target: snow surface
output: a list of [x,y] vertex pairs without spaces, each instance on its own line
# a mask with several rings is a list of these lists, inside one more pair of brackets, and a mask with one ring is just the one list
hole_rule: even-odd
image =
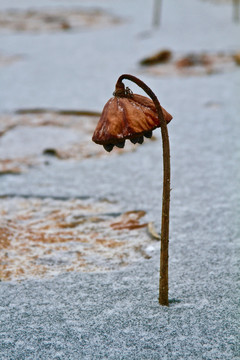
[[[237,282],[239,257],[240,219],[239,162],[240,158],[239,125],[240,104],[239,99],[240,67],[231,72],[199,77],[152,77],[143,73],[137,62],[141,59],[163,48],[180,52],[203,51],[221,51],[232,52],[240,50],[240,24],[233,23],[231,3],[217,3],[199,0],[163,1],[162,27],[151,30],[152,7],[142,0],[101,1],[61,0],[45,0],[37,4],[33,0],[13,1],[11,8],[83,7],[99,7],[125,19],[122,24],[95,30],[51,34],[5,33],[0,35],[0,52],[5,55],[22,55],[21,60],[0,68],[1,78],[0,112],[23,108],[44,107],[100,110],[112,94],[116,80],[123,73],[131,73],[141,77],[157,94],[162,104],[173,116],[169,129],[171,145],[172,177],[170,241],[170,308],[162,307],[158,304],[158,285],[159,253],[155,254],[152,259],[132,265],[123,270],[97,274],[69,273],[49,279],[14,282],[1,282],[0,295],[1,326],[0,331],[0,359],[155,359],[187,359],[226,360],[239,359],[238,335],[239,315],[239,287]],[[7,175],[1,178],[1,195],[14,194],[57,196],[89,196],[96,199],[104,197],[118,202],[123,211],[138,209],[144,209],[159,231],[161,214],[162,153],[160,140],[139,147],[137,151],[119,156],[111,153],[108,157],[71,162],[52,160],[49,167],[42,165],[18,176]],[[7,0],[1,0],[0,9],[10,8]],[[125,82],[135,93],[137,88]]]

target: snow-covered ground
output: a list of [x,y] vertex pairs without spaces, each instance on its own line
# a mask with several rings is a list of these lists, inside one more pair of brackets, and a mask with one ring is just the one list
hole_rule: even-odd
[[[0,55],[14,58],[0,67],[0,112],[4,113],[26,108],[82,109],[99,112],[112,94],[116,80],[123,73],[130,73],[143,79],[157,94],[161,103],[174,116],[169,128],[171,147],[172,177],[170,243],[170,308],[160,307],[158,303],[159,250],[151,258],[118,270],[101,273],[66,273],[50,279],[1,282],[0,289],[1,326],[0,331],[0,359],[137,359],[186,359],[227,360],[238,359],[240,355],[237,340],[239,317],[238,311],[239,287],[237,282],[239,253],[240,173],[238,164],[240,159],[240,131],[239,118],[240,68],[236,66],[229,71],[200,76],[153,76],[137,64],[141,59],[165,48],[180,54],[195,52],[224,53],[240,52],[240,23],[233,23],[231,2],[222,2],[202,0],[163,1],[162,23],[160,28],[152,29],[153,1],[133,0],[70,0],[45,0],[38,3],[32,0],[13,1],[0,0],[0,11],[8,9],[100,9],[122,20],[118,23],[65,31],[29,33],[0,29]],[[2,175],[0,194],[72,197],[87,196],[93,199],[106,198],[117,203],[121,211],[144,209],[147,217],[160,231],[161,205],[162,155],[159,130],[155,130],[158,140],[138,147],[135,152],[125,152],[120,156],[114,153],[101,158],[66,161],[50,159],[47,167],[44,162],[21,175]],[[134,92],[143,93],[127,82]]]

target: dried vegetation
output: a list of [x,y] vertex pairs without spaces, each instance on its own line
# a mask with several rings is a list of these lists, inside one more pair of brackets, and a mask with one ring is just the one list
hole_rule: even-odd
[[18,280],[30,278],[40,278],[44,276],[52,276],[63,272],[74,271],[84,271],[84,272],[113,270],[144,258],[150,258],[152,251],[158,248],[158,243],[150,237],[147,231],[147,223],[141,220],[145,216],[145,211],[132,211],[120,213],[117,204],[112,204],[105,200],[96,202],[89,200],[63,200],[28,198],[15,197],[17,198],[1,198],[0,240],[0,280]]
[[77,8],[75,9],[51,9],[45,10],[37,9],[27,10],[27,11],[15,9],[4,11],[0,13],[0,30],[3,31],[32,32],[36,33],[43,32],[51,32],[62,31],[77,30],[85,28],[97,28],[119,24],[122,21],[117,17],[98,9],[85,10]]
[[169,50],[165,49],[145,58],[140,61],[140,65],[145,68],[143,70],[152,75],[165,76],[194,76],[209,75],[229,71],[233,71],[236,65],[239,65],[238,59],[239,57],[239,53],[226,53],[222,52],[216,53],[207,53],[209,52],[195,53],[195,52],[184,54],[175,54]]
[[[9,174],[19,174],[27,171],[31,167],[49,163],[49,159],[70,160],[80,161],[85,158],[106,156],[104,149],[95,145],[91,140],[92,134],[100,115],[96,112],[63,110],[59,111],[39,109],[20,110],[18,114],[8,114],[0,115],[0,136],[1,140],[0,147],[0,175]],[[126,147],[126,151],[135,151],[135,146],[129,143]],[[124,150],[117,148],[113,150],[117,154],[121,154]]]

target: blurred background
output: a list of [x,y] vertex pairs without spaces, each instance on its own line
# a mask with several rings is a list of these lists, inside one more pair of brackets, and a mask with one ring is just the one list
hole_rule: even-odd
[[[43,107],[85,109],[99,111],[112,92],[118,75],[129,72],[144,77],[153,87],[158,88],[158,84],[165,88],[167,93],[174,91],[172,85],[168,86],[170,80],[177,84],[185,80],[185,76],[199,75],[203,75],[207,72],[201,66],[211,62],[209,72],[225,72],[232,64],[232,56],[239,51],[239,8],[238,0],[184,0],[180,3],[175,0],[128,1],[102,0],[91,1],[87,0],[45,0],[40,3],[32,0],[13,1],[0,0],[0,54],[1,88],[0,111],[10,111],[22,108]],[[168,60],[172,62],[170,67],[141,67],[140,61],[161,51],[168,50],[172,53]],[[187,69],[187,62],[182,68],[182,72],[174,67],[173,63],[189,55],[193,55],[192,60],[199,69]],[[162,101],[166,99],[164,90],[161,95]],[[203,54],[212,58],[200,59]],[[221,58],[221,53],[226,58]]]

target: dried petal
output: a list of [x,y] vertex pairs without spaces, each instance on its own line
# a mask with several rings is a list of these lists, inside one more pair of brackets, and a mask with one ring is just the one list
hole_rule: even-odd
[[[160,121],[157,114],[155,106],[152,100],[143,96],[134,94],[126,97],[114,97],[109,100],[105,106],[93,136],[92,140],[98,144],[111,144],[111,146],[116,145],[121,147],[125,139],[130,139],[133,143],[135,142],[142,143],[144,134],[150,134],[151,131],[160,126]],[[168,124],[173,117],[163,108],[162,109],[164,117]]]

